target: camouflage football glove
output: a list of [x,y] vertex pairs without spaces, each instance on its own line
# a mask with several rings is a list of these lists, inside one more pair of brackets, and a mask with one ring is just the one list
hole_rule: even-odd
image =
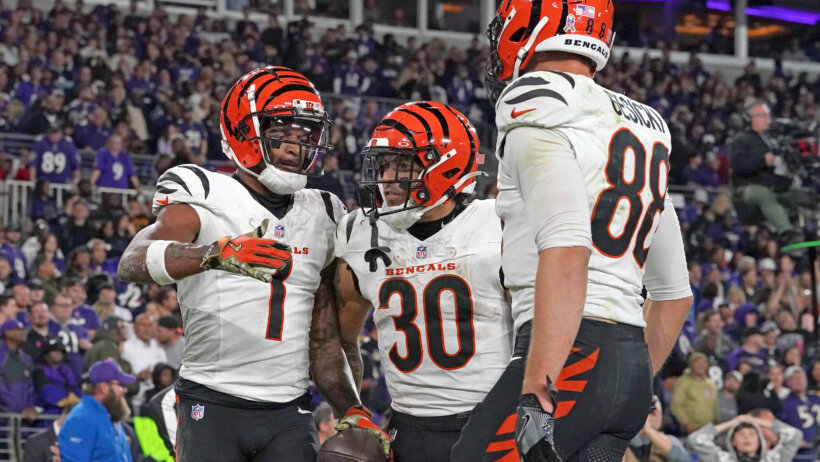
[[260,226],[248,233],[234,238],[226,236],[214,242],[209,250],[208,254],[204,257],[200,266],[205,269],[216,269],[252,277],[268,284],[272,281],[271,270],[282,270],[292,258],[290,247],[271,239],[264,238],[270,220],[265,219]]
[[518,405],[515,435],[515,443],[523,462],[561,462],[554,443],[554,433],[555,423],[554,414],[544,410],[535,394],[526,394],[521,397]]
[[372,422],[370,411],[364,406],[355,406],[350,408],[338,423],[335,428],[336,432],[352,428],[359,428],[363,429],[377,437],[388,460],[391,460],[390,451],[391,438],[376,425]]

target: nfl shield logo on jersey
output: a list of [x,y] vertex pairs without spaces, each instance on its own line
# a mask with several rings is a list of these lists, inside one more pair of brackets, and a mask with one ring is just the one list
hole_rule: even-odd
[[280,225],[276,225],[274,229],[274,234],[276,238],[280,238],[284,237],[285,231],[284,226]]
[[417,247],[416,257],[419,259],[423,259],[427,257],[427,247],[425,246],[421,246]]
[[197,404],[197,405],[192,406],[191,415],[192,419],[197,420],[195,421],[201,420],[204,416],[204,411],[205,407],[201,405]]

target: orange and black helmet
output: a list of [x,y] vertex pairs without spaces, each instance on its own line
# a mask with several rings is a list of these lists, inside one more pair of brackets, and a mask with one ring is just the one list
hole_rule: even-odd
[[[363,197],[362,201],[368,214],[376,208],[381,215],[422,207],[429,208],[434,207],[454,198],[459,193],[472,191],[478,171],[479,141],[475,130],[467,118],[454,108],[438,102],[423,101],[404,104],[395,108],[383,117],[363,151],[362,178],[359,185],[370,197]],[[384,191],[387,184],[398,184],[405,195],[403,207],[383,209],[385,204]]]
[[486,82],[488,95],[494,104],[502,88],[501,81],[517,78],[529,63],[534,53],[542,51],[560,51],[583,56],[593,61],[597,71],[603,70],[608,60],[615,34],[612,29],[614,10],[612,0],[503,0],[499,6],[495,19],[490,23],[487,32],[490,42],[491,54],[487,66]]
[[[329,140],[331,122],[323,106],[319,93],[308,79],[299,73],[288,68],[276,66],[271,66],[253,70],[242,77],[232,86],[222,102],[220,119],[223,152],[241,168],[257,175],[268,165],[290,172],[313,176],[322,174],[322,157],[332,150]],[[299,145],[300,158],[297,164],[277,164],[272,157],[272,150],[278,148],[283,142]]]

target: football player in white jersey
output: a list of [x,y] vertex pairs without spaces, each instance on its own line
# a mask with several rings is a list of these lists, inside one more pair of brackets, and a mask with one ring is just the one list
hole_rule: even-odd
[[[478,163],[478,137],[468,120],[456,110],[441,103],[420,101],[401,105],[383,117],[363,153],[362,181],[364,208],[347,214],[339,224],[336,236],[336,253],[343,261],[337,274],[337,293],[342,295],[340,317],[342,342],[358,381],[363,371],[357,341],[371,307],[375,307],[373,318],[377,329],[382,362],[386,367],[387,386],[393,403],[389,430],[396,432],[392,447],[397,462],[450,462],[451,450],[475,405],[483,399],[505,369],[512,352],[512,318],[500,273],[501,223],[494,211],[494,201],[472,199]],[[517,397],[513,397],[508,407],[514,413]],[[478,444],[476,433],[469,440]]]
[[[505,224],[502,267],[511,293],[516,326],[532,318],[532,336],[516,428],[516,444],[525,460],[620,461],[631,438],[640,430],[650,409],[652,372],[659,369],[673,346],[692,302],[679,224],[666,190],[671,145],[668,127],[656,110],[598,86],[591,78],[609,59],[612,38],[613,3],[609,0],[503,0],[489,30],[491,53],[488,76],[490,98],[496,103],[499,168],[498,212]],[[497,81],[510,81],[499,96]],[[641,295],[644,285],[649,293],[645,305]]]
[[260,461],[265,460],[314,461],[319,445],[310,410],[308,388],[311,376],[320,392],[340,414],[348,410],[341,424],[368,427],[383,437],[383,446],[390,446],[385,434],[376,431],[360,401],[338,337],[338,321],[332,282],[333,240],[337,222],[345,211],[338,198],[329,193],[304,188],[307,175],[321,174],[322,157],[328,149],[329,120],[313,84],[300,74],[281,66],[253,70],[237,81],[224,98],[220,116],[224,152],[239,167],[233,176],[213,173],[190,164],[169,169],[158,179],[153,210],[158,220],[136,236],[124,254],[117,273],[125,281],[177,285],[187,342],[176,390],[179,415],[176,444],[177,461]]

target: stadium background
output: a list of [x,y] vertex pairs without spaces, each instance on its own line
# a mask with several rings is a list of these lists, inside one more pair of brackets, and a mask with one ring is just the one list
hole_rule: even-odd
[[[0,207],[3,228],[0,264],[2,291],[13,293],[15,285],[44,290],[45,302],[52,303],[60,279],[79,279],[88,293],[87,305],[94,306],[106,274],[117,293],[116,305],[133,316],[145,311],[174,315],[174,297],[156,288],[121,283],[112,270],[133,233],[150,222],[150,198],[154,179],[170,165],[191,162],[227,172],[231,166],[221,153],[218,128],[219,102],[236,77],[260,65],[286,65],[304,73],[317,85],[335,122],[331,138],[337,155],[326,163],[329,174],[311,185],[337,193],[351,209],[356,207],[357,154],[381,115],[407,100],[432,99],[450,103],[469,116],[480,134],[486,179],[477,190],[480,197],[494,197],[494,116],[483,89],[484,63],[489,51],[483,32],[496,10],[492,0],[183,0],[120,2],[4,2],[0,15]],[[659,109],[674,134],[670,188],[682,223],[695,298],[693,312],[670,362],[657,379],[657,392],[666,408],[665,428],[673,435],[687,433],[669,407],[690,355],[696,350],[707,352],[715,390],[722,390],[728,352],[709,350],[697,314],[720,309],[729,341],[738,342],[747,324],[778,332],[757,391],[778,412],[783,369],[796,364],[806,369],[812,391],[820,385],[820,364],[813,313],[811,268],[820,273],[820,264],[803,254],[785,255],[769,225],[736,201],[730,186],[729,140],[746,128],[742,108],[755,97],[766,100],[772,108],[775,135],[791,154],[793,170],[803,169],[805,189],[816,188],[811,164],[817,160],[820,83],[820,7],[810,0],[754,2],[747,17],[734,17],[733,0],[616,1],[615,50],[607,68],[596,77],[597,83]],[[88,181],[98,152],[111,134],[121,135],[142,189],[97,187]],[[81,181],[78,185],[30,181],[29,170],[48,151],[41,141],[50,127],[60,128],[69,147],[51,154],[51,171],[70,168],[71,144],[76,148]],[[363,352],[367,365],[366,404],[382,415],[390,408],[373,331],[363,331]],[[22,421],[18,403],[2,402],[5,413],[0,426],[0,458],[15,460],[27,436],[42,424]],[[107,244],[104,262],[87,259],[90,238],[100,238]],[[817,218],[804,210],[792,218],[816,237]],[[820,421],[820,406],[810,425]]]

